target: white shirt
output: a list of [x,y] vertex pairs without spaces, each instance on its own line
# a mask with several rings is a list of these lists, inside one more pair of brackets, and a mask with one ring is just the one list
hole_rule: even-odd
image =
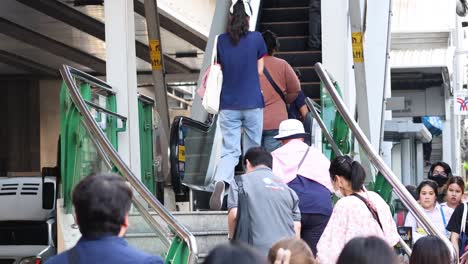
[[442,203],[441,202],[441,206],[443,207],[445,213],[446,219],[446,220],[447,225],[449,221],[455,209],[456,208],[452,208],[448,206],[446,202]]
[[[440,204],[436,203],[435,207],[431,210],[423,209],[428,217],[432,223],[437,229],[448,237],[449,233],[445,228],[451,218],[447,217],[448,213],[446,208],[449,206],[441,206]],[[427,235],[423,233],[422,228],[415,218],[412,213],[409,213],[405,220],[405,226],[412,227],[413,243],[414,243],[420,238]],[[444,216],[445,218],[445,225],[444,222]],[[419,229],[420,233],[417,233]],[[441,210],[442,207],[442,212]]]

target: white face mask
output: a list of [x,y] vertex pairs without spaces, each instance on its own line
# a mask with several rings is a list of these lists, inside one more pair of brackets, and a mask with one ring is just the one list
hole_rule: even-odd
[[336,189],[334,195],[335,193],[335,197],[336,196],[339,198],[343,198],[344,196],[340,189],[337,190]]

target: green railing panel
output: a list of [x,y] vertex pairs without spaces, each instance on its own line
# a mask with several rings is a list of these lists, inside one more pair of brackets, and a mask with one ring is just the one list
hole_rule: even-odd
[[[78,128],[81,126],[81,116],[68,95],[67,88],[63,83],[60,97],[61,115],[61,122],[60,126],[61,130],[61,169],[64,203],[67,212],[71,207],[71,193],[75,184],[76,170],[75,172],[76,164],[76,160],[81,158],[78,156],[81,137],[78,131],[82,131]],[[84,85],[80,85],[80,92],[85,100],[91,100],[91,90],[89,85]]]
[[[346,123],[339,113],[336,111],[335,106],[330,96],[325,90],[321,83],[321,96],[322,108],[321,115],[327,129],[333,137],[334,141],[343,154],[349,154],[351,151],[351,143],[350,130]],[[323,137],[322,151],[331,161],[337,156],[332,150],[330,143]],[[335,81],[334,85],[341,97],[341,90],[338,84]]]
[[176,236],[173,240],[171,246],[168,251],[165,259],[165,263],[168,264],[175,264],[188,263],[189,259],[189,249],[186,242],[182,239],[180,237]]
[[[72,205],[71,202],[71,194],[74,186],[83,178],[93,173],[99,172],[103,171],[102,161],[97,151],[82,122],[82,117],[73,103],[68,93],[68,89],[63,82],[60,97],[60,109],[61,153],[62,194],[64,199],[64,205],[68,213],[71,212]],[[122,128],[118,128],[118,124],[117,117],[94,110],[96,114],[95,117],[96,122],[102,123],[102,117],[105,116],[105,124],[103,130],[113,146],[118,149],[118,132],[125,129],[125,123]],[[84,100],[92,102],[93,98],[93,91],[88,83],[80,83],[80,92]],[[116,112],[116,100],[115,95],[111,94],[106,97],[104,108],[112,112]]]
[[[106,135],[115,149],[118,149],[118,138],[117,138],[119,130],[118,127],[118,121],[116,117],[110,115],[106,115]],[[116,97],[115,95],[109,95],[108,97],[107,95],[106,105],[106,109],[111,111],[113,112],[117,112],[117,108]]]
[[139,124],[140,148],[140,152],[141,174],[142,181],[149,190],[155,195],[155,182],[153,166],[153,140],[152,119],[153,105],[139,100],[138,102]]

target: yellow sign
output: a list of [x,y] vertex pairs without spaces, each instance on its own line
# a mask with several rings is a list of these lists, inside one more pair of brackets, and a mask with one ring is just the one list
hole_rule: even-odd
[[160,41],[158,40],[150,40],[149,42],[150,52],[150,56],[152,68],[152,70],[162,70],[161,50]]
[[362,41],[362,32],[352,32],[352,45],[353,55],[353,59],[355,63],[360,63],[364,62],[363,44]]
[[179,152],[178,150],[178,159],[180,162],[184,162],[186,161],[185,152],[185,146],[181,145],[179,145],[178,148]]

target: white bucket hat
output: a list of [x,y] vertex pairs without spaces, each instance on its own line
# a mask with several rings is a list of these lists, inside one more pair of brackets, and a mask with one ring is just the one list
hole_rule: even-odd
[[305,132],[303,124],[299,120],[295,119],[288,119],[283,121],[282,121],[279,126],[279,131],[278,135],[274,136],[275,139],[279,139],[298,138],[303,138],[310,135],[309,134]]

